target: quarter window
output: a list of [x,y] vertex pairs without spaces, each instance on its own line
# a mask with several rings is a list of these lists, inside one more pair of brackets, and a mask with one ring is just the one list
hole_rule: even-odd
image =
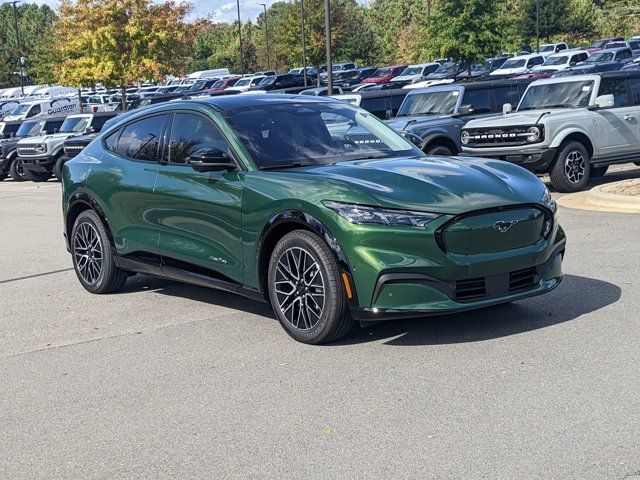
[[603,95],[612,94],[614,97],[615,107],[624,107],[629,105],[629,99],[627,87],[627,83],[625,79],[603,78],[600,85],[599,95]]
[[167,115],[156,115],[158,116],[148,117],[130,124],[124,127],[116,148],[116,153],[121,155],[139,160],[153,161],[157,160],[159,151],[160,140],[167,120]]
[[215,148],[223,151],[227,151],[228,147],[224,138],[216,126],[210,121],[198,115],[182,113],[177,113],[174,118],[169,147],[169,161],[172,163],[178,163],[182,164],[187,163],[190,156],[195,150],[206,148]]

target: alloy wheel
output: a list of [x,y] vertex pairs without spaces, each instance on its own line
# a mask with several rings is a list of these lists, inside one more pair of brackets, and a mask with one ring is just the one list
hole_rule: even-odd
[[568,180],[572,183],[579,183],[583,178],[585,174],[586,167],[586,163],[585,159],[582,154],[578,151],[572,151],[566,156],[565,163],[565,173]]
[[283,252],[278,260],[275,277],[275,291],[277,298],[278,308],[288,323],[294,328],[300,330],[308,330],[314,327],[319,321],[323,312],[325,301],[325,289],[324,280],[318,263],[308,251],[299,247],[292,247]]
[[100,276],[103,266],[103,250],[101,241],[98,233],[94,226],[87,222],[84,222],[78,228],[74,240],[74,255],[76,262],[77,271],[88,284],[94,284]]
[[15,170],[17,174],[21,177],[24,177],[25,175],[24,165],[22,160],[16,159],[15,162]]

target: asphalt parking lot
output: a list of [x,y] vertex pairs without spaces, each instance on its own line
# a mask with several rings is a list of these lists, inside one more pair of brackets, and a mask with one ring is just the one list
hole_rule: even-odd
[[[267,306],[233,295],[139,275],[129,280],[124,293],[97,297],[84,291],[76,279],[61,234],[60,184],[53,182],[39,184],[4,182],[0,183],[0,479],[137,478],[287,478],[564,479],[640,479],[640,217],[633,215],[561,209],[560,216],[568,237],[564,282],[549,295],[472,313],[388,323],[356,330],[339,343],[320,347],[297,344],[285,334]],[[617,169],[604,180],[638,177],[640,169]]]

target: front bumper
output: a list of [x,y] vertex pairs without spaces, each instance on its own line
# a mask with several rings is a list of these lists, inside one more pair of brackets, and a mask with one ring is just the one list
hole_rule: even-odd
[[516,164],[536,173],[546,173],[549,169],[556,156],[557,148],[549,148],[533,150],[517,150],[507,151],[504,149],[485,149],[477,148],[471,149],[463,146],[463,152],[466,156],[490,158],[505,161]]
[[56,159],[56,156],[29,157],[20,156],[19,158],[22,162],[25,169],[35,172],[51,172]]

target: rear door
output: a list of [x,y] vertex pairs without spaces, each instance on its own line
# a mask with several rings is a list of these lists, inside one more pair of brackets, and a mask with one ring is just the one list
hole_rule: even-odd
[[242,281],[242,249],[241,210],[243,179],[244,173],[237,170],[232,171],[198,172],[189,165],[189,157],[195,151],[202,148],[215,148],[225,151],[230,151],[226,138],[211,119],[196,111],[184,110],[175,113],[168,135],[168,153],[165,164],[159,166],[155,189],[153,222],[159,233],[159,249],[165,264],[188,270],[207,272],[212,270],[219,274],[222,280]]
[[638,142],[635,147],[634,152],[640,154],[640,77],[630,78],[629,82],[631,93],[631,99],[637,121],[638,127],[637,133],[638,137]]
[[614,107],[595,110],[599,125],[599,129],[602,134],[603,145],[601,151],[604,157],[623,155],[638,150],[639,132],[638,119],[639,115],[638,108],[632,104],[629,89],[629,84],[626,78],[602,78],[597,96],[610,94],[614,96]]

